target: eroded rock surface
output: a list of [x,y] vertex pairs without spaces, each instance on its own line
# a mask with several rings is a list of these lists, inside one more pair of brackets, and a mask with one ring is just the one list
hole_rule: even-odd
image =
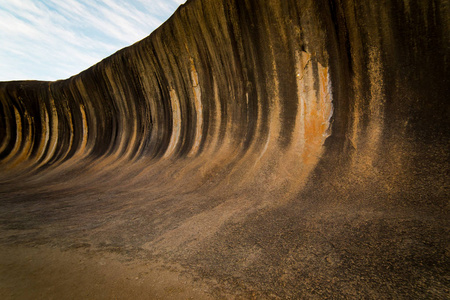
[[81,248],[101,256],[104,251],[117,252],[127,258],[180,264],[191,279],[206,284],[212,297],[275,298],[449,298],[449,119],[449,77],[450,6],[447,0],[420,1],[206,0],[191,0],[177,10],[171,19],[145,39],[112,55],[84,72],[63,81],[49,82],[24,81],[0,83],[0,199],[0,243],[5,246],[51,246],[67,250]]

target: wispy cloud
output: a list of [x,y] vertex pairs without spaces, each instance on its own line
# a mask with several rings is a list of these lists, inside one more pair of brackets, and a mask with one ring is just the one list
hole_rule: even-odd
[[0,81],[29,79],[46,80],[53,80],[66,78],[78,73],[118,50],[135,42],[147,36],[171,15],[184,0],[134,0],[128,1],[112,0],[8,0],[0,2]]

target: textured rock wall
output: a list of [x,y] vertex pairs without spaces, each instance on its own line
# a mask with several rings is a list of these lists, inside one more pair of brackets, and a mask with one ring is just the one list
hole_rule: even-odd
[[[390,293],[443,296],[443,277],[448,267],[447,241],[449,146],[449,1],[399,1],[225,0],[221,1],[191,0],[177,11],[171,19],[145,39],[112,55],[84,72],[61,82],[0,82],[1,117],[0,146],[1,188],[8,208],[31,199],[49,200],[43,210],[54,217],[48,226],[73,226],[80,218],[105,220],[87,238],[73,232],[73,240],[86,238],[94,245],[117,238],[121,247],[135,247],[180,261],[203,276],[218,279],[239,290],[257,290],[267,296],[274,292],[282,297],[340,294],[347,295],[368,295]],[[47,241],[62,239],[41,229],[36,238]],[[31,224],[47,224],[44,217],[34,215]],[[58,203],[72,203],[69,212],[61,212]],[[23,222],[26,212],[15,215],[15,222]],[[93,213],[94,200],[105,199]],[[109,217],[122,224],[111,227]],[[327,278],[338,282],[330,287]],[[418,282],[426,282],[429,287],[418,286]]]
[[[190,158],[182,164],[201,165],[202,173],[210,173],[219,168],[228,168],[235,173],[260,173],[262,169],[269,169],[274,179],[280,176],[304,179],[320,157],[324,140],[329,134],[329,122],[332,110],[324,25],[313,23],[313,19],[320,19],[318,9],[312,2],[298,3],[267,2],[262,5],[251,2],[232,2],[194,1],[179,10],[173,18],[148,38],[106,59],[92,68],[66,81],[47,83],[27,82],[2,84],[2,98],[8,126],[2,145],[2,163],[6,169],[22,170],[28,174],[31,170],[72,163],[89,158],[108,161],[153,159],[158,160]],[[309,33],[302,28],[311,28]]]

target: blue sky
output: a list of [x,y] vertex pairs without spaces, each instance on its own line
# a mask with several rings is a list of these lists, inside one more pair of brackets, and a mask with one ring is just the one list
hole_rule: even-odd
[[184,0],[0,0],[0,81],[17,80],[54,80],[67,78],[84,70],[120,49],[136,42],[147,36],[170,16]]

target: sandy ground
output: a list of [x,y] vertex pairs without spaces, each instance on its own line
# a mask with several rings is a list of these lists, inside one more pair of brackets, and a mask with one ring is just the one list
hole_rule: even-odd
[[180,268],[173,266],[164,266],[146,261],[125,261],[119,256],[114,254],[100,255],[87,252],[83,250],[71,250],[63,251],[45,246],[33,247],[1,246],[0,251],[0,299],[211,299],[200,285],[179,274]]

